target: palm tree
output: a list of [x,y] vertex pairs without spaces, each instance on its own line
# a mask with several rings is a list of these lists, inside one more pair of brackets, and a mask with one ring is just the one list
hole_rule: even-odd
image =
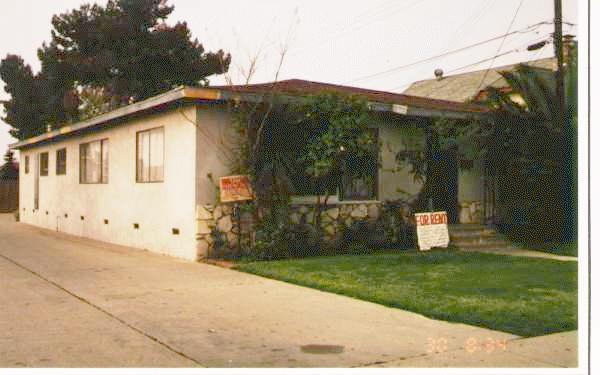
[[564,69],[565,85],[565,118],[559,112],[559,98],[556,91],[556,75],[554,71],[521,64],[513,71],[500,72],[509,86],[509,90],[490,87],[486,89],[488,96],[486,103],[498,113],[498,119],[485,135],[488,150],[487,161],[497,173],[502,174],[506,184],[508,200],[522,199],[522,204],[531,204],[536,212],[530,215],[529,221],[538,221],[537,231],[540,225],[556,227],[560,230],[553,235],[554,239],[571,241],[576,237],[576,213],[577,109],[577,65],[576,46],[570,52],[567,65]]

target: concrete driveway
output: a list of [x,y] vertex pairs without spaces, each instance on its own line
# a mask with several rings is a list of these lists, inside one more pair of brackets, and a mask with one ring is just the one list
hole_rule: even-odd
[[[523,351],[524,340],[513,335],[470,326],[429,319],[417,314],[204,264],[184,261],[147,252],[69,236],[17,223],[8,215],[0,215],[0,367],[330,367],[385,366],[430,367],[446,366],[541,367],[574,366],[576,362],[576,348],[561,352],[563,358],[547,360],[545,354]],[[466,350],[467,342],[495,342],[493,350]]]

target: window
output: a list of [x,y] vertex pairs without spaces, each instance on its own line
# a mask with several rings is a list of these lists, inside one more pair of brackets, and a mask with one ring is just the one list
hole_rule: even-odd
[[[379,149],[378,144],[378,134],[377,129],[369,129],[374,140],[372,152],[365,156],[357,157],[348,157],[344,167],[344,174],[339,178],[333,178],[329,181],[324,182],[322,186],[318,186],[309,176],[304,173],[297,173],[290,177],[294,188],[294,194],[298,196],[306,196],[310,197],[318,195],[324,195],[326,191],[340,201],[365,200],[373,200],[377,199]],[[303,170],[301,166],[297,166],[299,171]]]
[[29,156],[25,156],[25,174],[28,174],[29,172]]
[[136,166],[136,182],[162,182],[164,177],[164,127],[157,128],[138,132],[136,138],[137,147]]
[[64,148],[56,151],[56,175],[65,175],[66,173],[66,148]]
[[105,139],[83,144],[80,145],[80,183],[108,183],[108,139]]
[[44,153],[39,154],[40,167],[39,171],[39,175],[42,176],[48,176],[49,166],[49,157],[48,152],[44,152]]
[[[371,137],[374,141],[373,146],[368,155],[362,157],[350,158],[346,161],[345,169],[347,172],[342,178],[342,185],[340,191],[340,200],[372,200],[377,199],[378,175],[379,164],[378,162],[379,152],[378,141],[379,143],[378,128],[369,129]],[[352,175],[351,171],[361,171],[361,176]]]

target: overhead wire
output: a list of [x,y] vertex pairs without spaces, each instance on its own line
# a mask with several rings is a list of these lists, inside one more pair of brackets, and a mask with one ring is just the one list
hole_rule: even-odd
[[456,40],[459,35],[459,31],[468,24],[472,24],[470,25],[473,26],[478,23],[481,19],[483,14],[494,2],[494,0],[487,0],[486,2],[482,2],[483,6],[479,9],[475,9],[455,30],[452,34],[452,36],[445,44],[448,46],[454,46]]
[[[517,48],[503,52],[487,58],[455,68],[450,70],[445,73],[454,73],[463,69],[478,65],[491,60],[514,53],[523,51],[523,48],[534,43],[540,42],[544,40],[550,40],[546,35],[542,39],[538,38],[525,44],[521,45]],[[387,90],[394,91],[407,86],[417,81],[409,81],[402,84]],[[537,59],[540,53],[538,53],[533,60]]]
[[[520,0],[519,4],[515,12],[506,32],[508,34],[514,23],[523,4],[524,0]],[[478,92],[481,87],[481,86],[485,81],[489,72],[489,71],[493,65],[495,58],[491,60],[491,62],[484,74],[478,86],[477,85],[477,90]],[[502,48],[506,39],[506,35],[502,40],[496,52],[496,54],[498,54]]]
[[384,8],[380,11],[370,15],[366,20],[358,20],[358,22],[352,22],[339,29],[338,31],[328,36],[318,36],[312,39],[312,41],[304,43],[303,47],[290,48],[290,55],[296,54],[309,48],[319,47],[328,43],[331,43],[333,39],[344,34],[349,31],[354,32],[368,26],[374,22],[391,17],[401,11],[405,11],[422,2],[425,0],[416,0],[397,9],[391,10],[398,4],[394,3],[392,7]]
[[499,39],[504,38],[510,35],[518,34],[522,34],[534,31],[536,29],[545,24],[550,24],[552,22],[544,21],[529,26],[525,28],[507,33],[482,41],[473,44],[449,51],[407,64],[395,67],[375,73],[363,76],[344,82],[346,84],[380,76],[383,75],[427,62],[443,57],[470,49],[476,47],[480,46]]
[[[517,48],[506,51],[495,55],[489,58],[481,60],[475,63],[470,64],[451,70],[447,73],[453,73],[462,69],[473,66],[481,64],[488,61],[495,61],[499,57],[505,56],[513,53],[520,52],[526,46],[541,40],[535,40],[537,41],[530,42]],[[449,81],[441,87],[433,87],[427,92],[422,96],[428,97],[435,91],[444,88],[451,82]],[[484,74],[486,76],[487,76],[491,68],[488,68]],[[475,91],[479,93],[479,85]],[[496,81],[486,84],[491,85]],[[543,40],[547,40],[546,36]]]

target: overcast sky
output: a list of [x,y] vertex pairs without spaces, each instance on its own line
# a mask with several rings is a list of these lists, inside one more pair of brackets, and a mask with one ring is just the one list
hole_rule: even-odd
[[[401,92],[412,82],[433,77],[434,68],[442,68],[448,75],[551,56],[553,52],[551,43],[541,50],[528,53],[525,46],[548,37],[554,27],[548,24],[527,30],[528,26],[553,19],[553,0],[372,0],[368,1],[280,0],[209,2],[194,0],[169,0],[175,9],[168,22],[187,21],[193,35],[209,50],[223,49],[233,55],[231,71],[233,80],[240,82],[252,56],[259,54],[258,68],[252,82],[272,81],[275,77],[280,53],[285,46],[288,50],[278,79],[296,78],[397,92]],[[72,0],[35,1],[34,0],[4,1],[0,21],[0,57],[4,58],[8,53],[20,55],[37,72],[40,66],[35,50],[45,41],[50,40],[50,21],[53,14],[64,12],[91,1]],[[523,32],[434,60],[398,69],[405,65],[502,35],[515,29]],[[577,0],[563,0],[563,21],[578,24]],[[0,121],[0,152],[4,154],[8,144],[16,141],[8,135],[9,126]],[[565,26],[564,32],[577,35],[577,26]],[[223,84],[222,78],[213,78],[210,83]],[[1,89],[0,100],[9,96]],[[493,56],[518,49],[492,60]]]

